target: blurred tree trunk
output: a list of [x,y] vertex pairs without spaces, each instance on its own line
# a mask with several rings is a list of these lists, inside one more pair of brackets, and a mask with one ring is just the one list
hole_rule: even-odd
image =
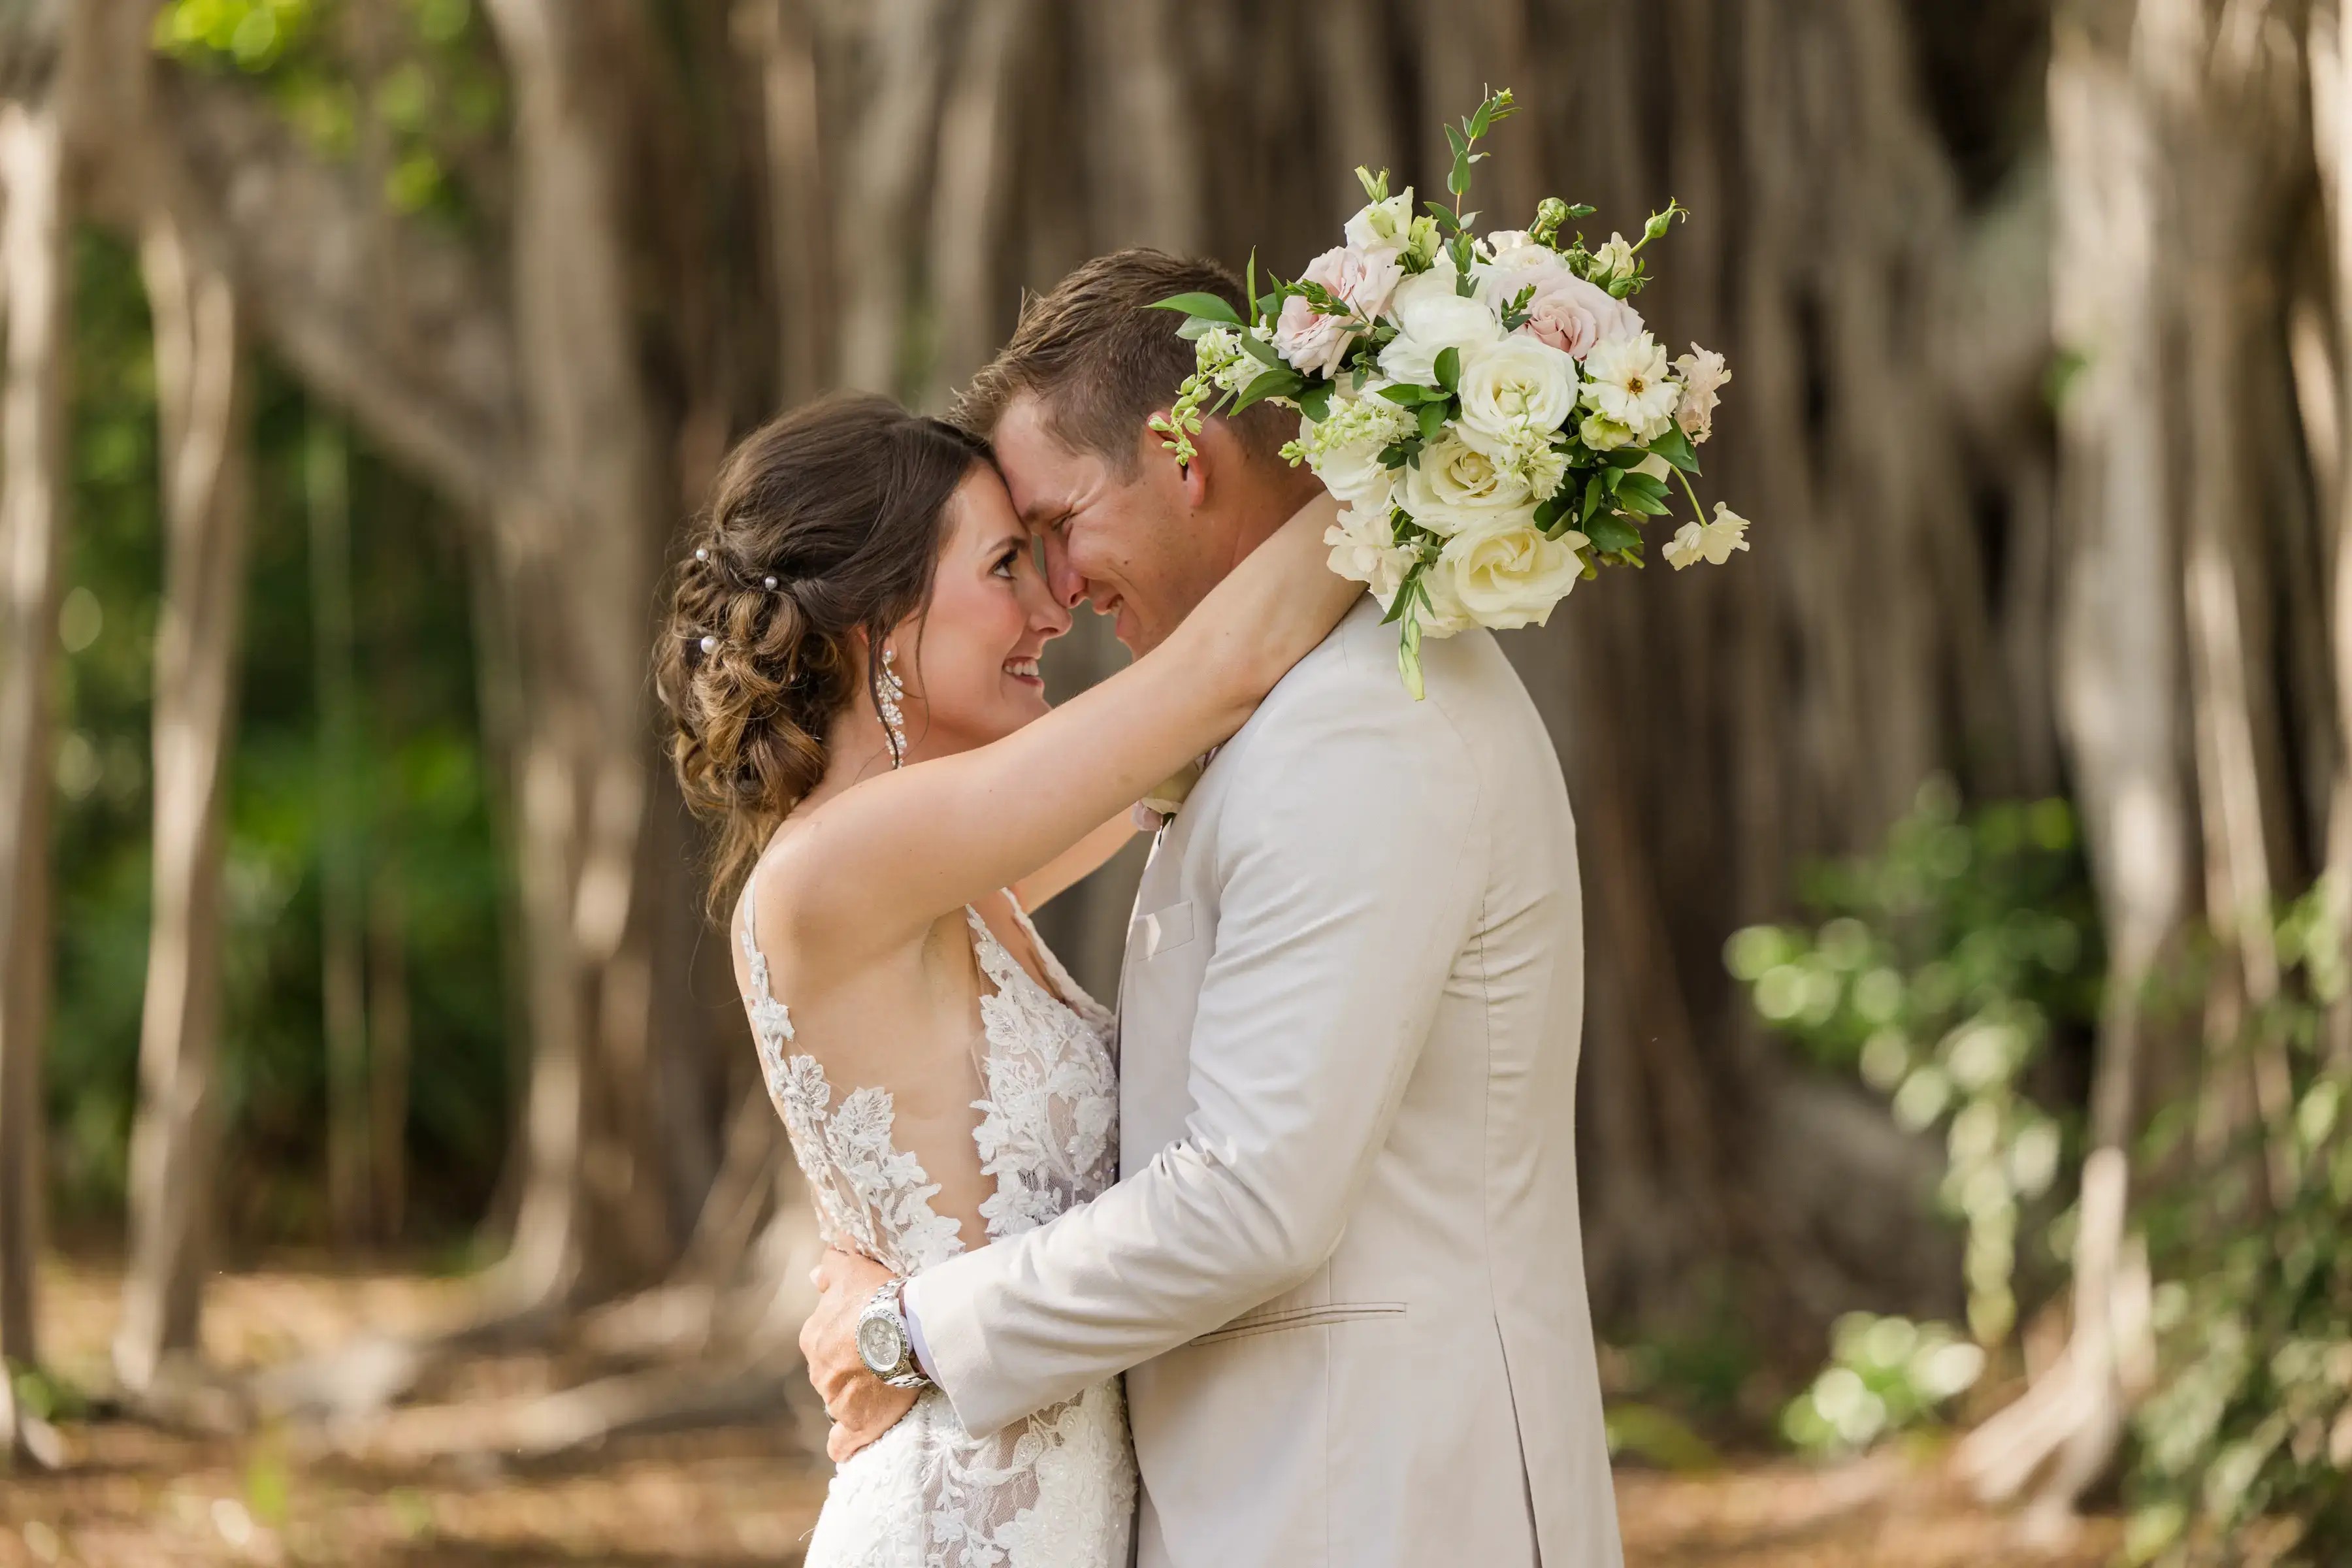
[[758,74],[764,169],[767,261],[776,297],[778,404],[788,407],[807,400],[830,384],[835,355],[833,274],[834,231],[825,174],[816,37],[806,0],[738,0],[735,14],[737,36]]
[[327,1094],[326,1175],[331,1233],[337,1246],[348,1251],[369,1237],[371,1171],[365,937],[366,846],[363,838],[367,784],[362,759],[351,555],[349,455],[345,435],[324,410],[312,409],[304,446],[304,492],[308,521],[317,746],[322,1033],[325,1046]]
[[2061,510],[2071,524],[2056,679],[2108,954],[2074,1265],[2073,1340],[2029,1395],[1976,1433],[1958,1456],[1960,1468],[1986,1497],[2012,1497],[2054,1458],[2042,1510],[2067,1509],[2113,1455],[2134,1384],[2146,1375],[2146,1258],[2127,1226],[2131,1153],[2147,1104],[2145,992],[2160,960],[2176,951],[2190,912],[2189,799],[2181,760],[2189,749],[2179,693],[2184,662],[2179,514],[2167,478],[2171,413],[2163,392],[2164,308],[2168,290],[2158,137],[2133,63],[2136,0],[2072,0],[2058,16],[2048,86],[2059,225],[2052,260],[2056,342],[2069,372],[2059,403]]
[[410,1095],[411,1016],[406,931],[406,904],[397,866],[378,866],[370,889],[366,992],[368,1005],[368,1110],[372,1215],[377,1240],[397,1242],[404,1229],[407,1184],[405,1134]]
[[522,672],[517,815],[533,1030],[522,1182],[513,1249],[500,1269],[497,1294],[524,1310],[659,1272],[675,1250],[662,1184],[648,953],[652,915],[641,895],[647,798],[644,661],[662,506],[649,408],[638,371],[614,123],[625,93],[625,51],[650,47],[625,9],[601,0],[494,0],[488,10],[507,58],[516,101],[517,206],[511,237],[519,377],[530,440],[530,487],[504,501],[499,528]]
[[[66,515],[67,336],[70,316],[68,147],[80,85],[79,29],[68,5],[48,0],[16,7],[0,23],[0,309],[5,330],[5,370],[0,372],[0,1363],[31,1364],[38,1355],[34,1295],[35,1262],[43,1234],[42,1072],[51,1001],[47,815],[51,753],[51,663],[59,596],[58,567]],[[19,1419],[11,1390],[0,1389],[0,1465],[25,1450],[29,1423]]]
[[936,352],[920,403],[927,407],[943,411],[1001,343],[1006,278],[1002,266],[1015,168],[1012,164],[1018,83],[1026,78],[1037,0],[980,0],[967,17],[965,37],[940,114],[929,245],[929,294],[939,326]]
[[[2346,467],[2352,455],[2352,396],[2347,396],[2343,355],[2352,342],[2352,46],[2340,5],[2320,5],[2313,13],[2310,47],[2315,164],[2321,185],[2328,264],[2322,285],[2326,300],[2314,304],[2308,331],[2299,335],[2298,379],[2330,560],[2327,623],[2336,709],[2336,771],[2330,784],[2325,857],[2330,915],[2336,930],[2352,934],[2352,478]],[[2352,994],[2329,1007],[2328,1056],[2337,1068],[2352,1068]]]
[[908,339],[919,223],[940,107],[940,86],[954,14],[939,0],[871,0],[848,44],[860,112],[845,146],[845,166],[836,195],[834,266],[841,287],[839,380],[846,387],[895,394],[903,390],[912,350]]
[[246,384],[236,300],[227,279],[193,256],[169,220],[157,218],[143,239],[142,256],[154,330],[166,542],[164,605],[156,641],[153,710],[153,899],[130,1188],[131,1245],[113,1360],[124,1386],[140,1394],[152,1389],[173,1358],[198,1355],[201,1288],[210,1237],[217,1133],[215,1081],[219,1030],[224,816],[234,718],[249,497]]

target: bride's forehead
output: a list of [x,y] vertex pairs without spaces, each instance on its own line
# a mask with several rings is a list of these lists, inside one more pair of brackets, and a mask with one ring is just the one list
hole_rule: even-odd
[[950,497],[946,508],[950,543],[988,545],[1007,532],[1024,532],[1023,521],[1015,510],[1003,478],[987,464],[975,464]]

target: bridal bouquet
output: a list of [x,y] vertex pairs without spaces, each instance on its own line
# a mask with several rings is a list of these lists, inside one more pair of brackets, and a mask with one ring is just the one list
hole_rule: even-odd
[[1674,515],[1671,486],[1679,485],[1693,511],[1661,551],[1675,570],[1747,550],[1747,521],[1719,502],[1710,521],[1689,483],[1728,373],[1722,356],[1697,347],[1672,360],[1629,301],[1648,281],[1643,251],[1685,213],[1675,203],[1650,217],[1638,242],[1615,234],[1596,248],[1563,226],[1595,209],[1547,198],[1528,229],[1473,233],[1476,214],[1462,212],[1481,139],[1515,107],[1507,89],[1445,131],[1454,156],[1447,185],[1454,203],[1415,213],[1412,189],[1391,195],[1387,174],[1358,169],[1369,203],[1346,224],[1345,241],[1260,296],[1253,257],[1245,289],[1248,320],[1215,294],[1188,293],[1157,303],[1186,316],[1180,333],[1195,343],[1197,366],[1167,416],[1151,421],[1180,463],[1191,460],[1202,417],[1271,401],[1300,411],[1300,434],[1283,455],[1308,465],[1345,509],[1327,537],[1336,574],[1368,584],[1400,629],[1400,668],[1409,691],[1421,698],[1420,641],[1477,626],[1499,629],[1545,623],[1553,606],[1604,565],[1643,565],[1646,521]]

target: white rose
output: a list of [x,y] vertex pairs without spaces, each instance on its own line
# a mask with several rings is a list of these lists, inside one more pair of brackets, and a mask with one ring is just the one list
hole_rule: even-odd
[[1479,295],[1498,311],[1507,306],[1519,290],[1542,277],[1567,272],[1565,262],[1549,247],[1534,243],[1523,231],[1501,231],[1486,237],[1488,259],[1479,270]]
[[1381,351],[1379,363],[1383,374],[1397,382],[1426,385],[1435,384],[1435,360],[1447,348],[1457,349],[1466,360],[1470,351],[1498,342],[1504,334],[1493,310],[1474,297],[1460,297],[1455,291],[1455,272],[1444,263],[1406,279],[1392,295],[1391,311],[1401,333]]
[[1338,522],[1327,529],[1325,542],[1331,547],[1329,570],[1344,579],[1363,583],[1386,604],[1393,597],[1411,562],[1411,552],[1394,545],[1392,529],[1386,512],[1351,506],[1341,508]]
[[1399,498],[1405,510],[1423,526],[1443,536],[1496,522],[1525,509],[1531,501],[1526,475],[1496,460],[1449,432],[1422,448],[1417,465],[1404,468]]
[[[1430,603],[1420,614],[1419,622],[1425,637],[1444,638],[1469,629],[1480,624],[1460,598],[1454,580],[1441,558],[1421,579]],[[1384,611],[1390,603],[1383,601]]]
[[1458,429],[1462,440],[1507,461],[1559,429],[1575,412],[1578,401],[1578,371],[1571,356],[1533,337],[1517,334],[1465,355],[1458,384],[1461,415]]
[[1392,504],[1399,470],[1387,468],[1381,460],[1381,445],[1360,444],[1309,453],[1308,464],[1332,497],[1353,506],[1377,510],[1384,517]]
[[1444,545],[1437,570],[1447,577],[1464,610],[1480,625],[1496,630],[1545,624],[1553,606],[1568,595],[1580,577],[1583,565],[1577,553],[1588,542],[1583,534],[1571,531],[1552,541],[1524,516],[1458,534]]

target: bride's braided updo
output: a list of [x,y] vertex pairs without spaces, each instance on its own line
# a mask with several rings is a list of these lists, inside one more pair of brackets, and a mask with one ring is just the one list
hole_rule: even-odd
[[[691,531],[656,657],[656,684],[673,724],[669,750],[688,807],[719,825],[710,888],[713,910],[725,911],[774,827],[824,776],[831,724],[859,694],[858,632],[869,648],[882,649],[894,628],[929,603],[946,503],[974,466],[991,462],[985,443],[945,422],[911,414],[885,397],[842,395],[817,402],[774,420],[739,443],[719,467],[708,511]],[[865,700],[880,711],[879,669],[866,670]]]

